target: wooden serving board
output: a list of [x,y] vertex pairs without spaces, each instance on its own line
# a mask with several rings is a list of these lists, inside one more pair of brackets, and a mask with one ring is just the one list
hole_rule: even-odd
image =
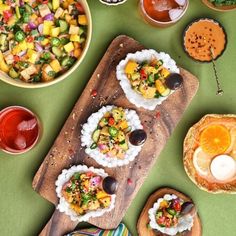
[[[148,199],[140,215],[137,225],[137,229],[139,236],[168,236],[168,235],[155,231],[148,227],[149,221],[149,217],[148,212],[150,208],[152,208],[157,199],[162,197],[166,194],[174,194],[179,197],[185,201],[191,201],[191,199],[185,195],[173,189],[167,188],[161,188],[152,194]],[[181,233],[178,234],[178,236],[200,236],[202,235],[202,231],[201,222],[199,217],[196,213],[196,215],[194,218],[194,224],[191,230],[192,231],[185,231]]]
[[[103,105],[112,104],[136,110],[148,135],[148,138],[140,153],[133,162],[126,166],[111,169],[104,168],[107,173],[115,177],[119,183],[117,194],[115,209],[99,218],[90,219],[89,223],[104,229],[114,228],[118,226],[128,208],[144,181],[149,170],[154,164],[167,141],[196,92],[199,84],[197,78],[187,71],[181,68],[181,73],[184,78],[183,87],[171,95],[161,106],[157,107],[155,111],[149,111],[142,109],[138,109],[127,100],[116,78],[116,67],[120,61],[126,57],[127,53],[133,53],[145,47],[133,39],[126,36],[117,36],[112,42],[91,78],[71,113],[55,142],[46,157],[35,176],[33,182],[33,188],[42,196],[57,206],[58,201],[55,190],[55,181],[63,169],[71,167],[72,165],[85,164],[89,166],[100,167],[93,159],[88,157],[81,145],[80,137],[81,129],[81,125],[85,123],[90,115],[95,112]],[[41,233],[41,235],[54,236],[58,236],[72,230],[76,227],[77,223],[72,221],[66,216],[56,210],[49,222]],[[95,99],[91,95],[91,91],[95,89],[98,93]]]

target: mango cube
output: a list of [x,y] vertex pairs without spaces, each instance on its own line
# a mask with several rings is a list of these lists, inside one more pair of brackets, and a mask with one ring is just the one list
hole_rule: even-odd
[[87,25],[88,23],[86,15],[79,15],[78,18],[78,23],[81,25]]
[[70,41],[75,42],[80,42],[80,36],[76,34],[72,34],[70,37]]
[[52,0],[52,6],[53,10],[57,10],[59,8],[60,4],[60,0]]
[[70,25],[69,32],[69,34],[74,34],[75,35],[79,33],[79,27],[74,25]]
[[44,46],[48,44],[49,43],[49,39],[47,38],[45,38],[45,39],[41,41],[41,44]]
[[65,45],[64,46],[65,51],[69,53],[73,50],[74,50],[74,46],[72,42],[70,42]]
[[53,23],[54,22],[50,21],[45,20],[43,24],[43,34],[46,35],[50,35],[51,30]]
[[30,49],[34,49],[34,43],[33,42],[29,43],[31,42],[27,42],[27,48]]
[[28,46],[26,41],[25,40],[21,42],[18,44],[20,50],[23,51],[28,49]]
[[138,66],[138,64],[134,61],[128,61],[127,65],[126,63],[125,72],[127,74],[133,74]]
[[38,53],[35,51],[31,49],[29,49],[27,53],[27,56],[30,58],[27,60],[33,64],[35,63],[38,58]]
[[60,27],[55,27],[57,28],[52,28],[51,31],[51,36],[53,37],[57,37],[60,33]]
[[51,61],[50,66],[52,67],[53,71],[57,72],[56,73],[60,71],[61,70],[61,66],[58,60],[57,59],[53,59],[55,60]]

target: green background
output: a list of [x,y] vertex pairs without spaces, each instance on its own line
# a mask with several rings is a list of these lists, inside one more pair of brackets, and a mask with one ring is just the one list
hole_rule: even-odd
[[[200,86],[197,94],[178,125],[157,162],[149,173],[145,182],[123,219],[131,231],[133,235],[137,235],[136,224],[140,212],[148,197],[153,191],[162,186],[169,186],[177,189],[191,196],[197,205],[202,222],[204,236],[227,236],[236,235],[235,213],[236,207],[236,197],[232,195],[212,195],[198,189],[185,174],[182,163],[182,143],[189,127],[207,113],[236,113],[235,70],[236,46],[236,12],[220,13],[211,10],[202,4],[200,0],[190,0],[190,6],[184,18],[178,23],[170,28],[160,29],[147,25],[141,18],[137,9],[138,0],[129,0],[123,5],[112,7],[108,7],[102,4],[97,0],[88,0],[93,20],[93,33],[91,45],[85,59],[78,69],[67,79],[55,85],[40,89],[22,89],[0,82],[0,108],[12,105],[20,105],[28,107],[38,114],[43,124],[43,135],[38,145],[31,151],[23,155],[13,156],[0,152],[0,235],[17,236],[33,236],[38,234],[46,223],[54,210],[54,206],[42,198],[32,189],[31,184],[33,177],[63,125],[77,99],[113,38],[120,34],[126,34],[133,37],[142,43],[148,48],[152,48],[169,53],[181,66],[189,70],[199,78]],[[182,32],[187,23],[198,17],[211,17],[220,21],[225,28],[228,36],[228,42],[227,49],[221,58],[217,60],[218,73],[225,93],[222,97],[217,97],[212,65],[196,63],[186,56],[182,47]]]

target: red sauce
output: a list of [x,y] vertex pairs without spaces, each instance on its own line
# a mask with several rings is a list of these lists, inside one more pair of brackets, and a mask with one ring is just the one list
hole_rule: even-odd
[[178,8],[180,6],[174,1],[176,0],[143,0],[143,5],[146,12],[151,18],[158,21],[165,22],[171,21],[170,17],[169,16],[169,10],[174,8]]
[[12,106],[14,107],[9,107],[0,112],[0,147],[4,150],[13,153],[21,153],[29,149],[35,144],[38,138],[39,134],[39,126],[38,121],[34,114],[28,110],[22,107]]

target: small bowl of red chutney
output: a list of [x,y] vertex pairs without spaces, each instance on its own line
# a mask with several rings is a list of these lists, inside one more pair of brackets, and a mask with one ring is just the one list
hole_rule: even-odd
[[38,118],[33,112],[26,108],[19,106],[10,106],[0,111],[0,149],[5,152],[11,154],[21,154],[26,152],[33,148],[36,144],[39,138],[40,134],[40,123]]

